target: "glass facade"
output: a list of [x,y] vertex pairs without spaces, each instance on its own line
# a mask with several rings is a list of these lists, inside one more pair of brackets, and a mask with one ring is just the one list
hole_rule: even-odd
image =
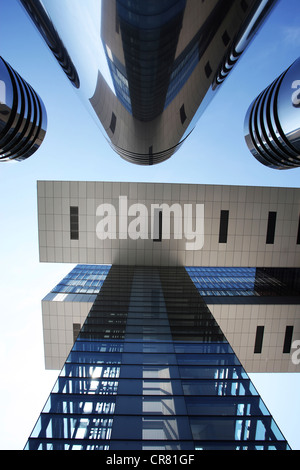
[[300,293],[299,278],[299,269],[295,268],[266,268],[244,267],[187,267],[186,269],[198,290],[201,295],[205,297],[279,297],[284,296],[299,297]]
[[107,275],[110,269],[111,265],[88,265],[82,264],[76,266],[71,272],[66,275],[64,279],[57,284],[51,291],[50,293],[45,296],[43,300],[48,301],[68,301],[72,302],[85,301],[89,302],[95,300],[97,295],[100,290]]
[[[202,297],[245,297],[274,296],[278,297],[283,296],[300,296],[299,274],[300,269],[294,268],[265,268],[243,267],[185,267],[187,272],[197,288]],[[95,265],[79,264],[59,282],[43,300],[86,301],[88,297],[95,300],[112,265]]]
[[130,96],[127,76],[126,69],[122,63],[121,63],[104,42],[104,49],[106,56],[107,61],[112,78],[115,90],[117,96],[120,101],[130,114],[132,114],[131,101]]
[[166,0],[162,2],[132,2],[128,0],[116,0],[116,5],[124,52],[131,106],[133,116],[142,121],[150,121],[156,118],[163,111],[169,84],[172,69],[186,4],[186,0]]
[[24,449],[55,450],[200,450],[205,449],[216,450],[289,449],[288,444],[272,418],[185,268],[118,266],[113,265],[109,270],[96,299]]

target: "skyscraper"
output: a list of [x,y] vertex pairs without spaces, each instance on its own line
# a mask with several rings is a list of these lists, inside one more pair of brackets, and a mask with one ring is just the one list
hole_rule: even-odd
[[[88,108],[112,148],[125,160],[140,165],[151,165],[162,162],[171,157],[187,139],[205,109],[246,49],[276,3],[276,0],[221,0],[210,2],[194,0],[166,0],[162,1],[128,0],[77,1],[69,2],[61,0],[59,9],[52,0],[20,0],[60,65]],[[77,40],[80,31],[80,46]]]
[[[270,449],[287,450],[288,445],[253,386],[246,373],[199,293],[183,267],[112,266],[64,365],[57,382],[28,442],[28,449],[68,450],[73,449],[96,450],[200,450],[204,449],[213,450],[231,449],[240,450]],[[78,267],[69,278],[76,282],[76,274],[92,272],[96,268]]]
[[47,116],[44,103],[34,89],[0,56],[0,162],[23,161],[35,153],[40,146],[45,136],[47,124]]
[[27,448],[52,449],[147,450],[246,449],[289,449],[287,443],[246,374],[255,371],[297,371],[299,366],[292,358],[293,343],[300,331],[298,266],[299,250],[299,190],[284,188],[259,188],[194,185],[76,182],[48,182],[38,182],[40,261],[81,263],[43,299],[43,318],[46,367],[61,370],[56,384],[27,443]]
[[257,160],[270,168],[281,169],[297,168],[300,164],[300,140],[299,121],[300,91],[299,93],[300,82],[298,78],[300,70],[300,59],[297,59],[293,64],[278,77],[264,90],[260,94],[254,101],[249,108],[245,120],[245,140],[250,150]]

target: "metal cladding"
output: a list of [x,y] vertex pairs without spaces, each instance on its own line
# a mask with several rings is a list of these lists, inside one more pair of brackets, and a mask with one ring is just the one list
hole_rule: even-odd
[[75,87],[112,148],[126,161],[141,165],[153,165],[163,162],[172,156],[191,133],[207,105],[226,78],[278,0],[216,0],[212,2],[193,0],[166,0],[162,2],[150,0],[60,0],[59,4],[50,0],[19,0],[69,79]]
[[42,3],[40,2],[33,2],[30,0],[20,0],[23,6],[34,22],[40,33],[55,57],[65,73],[71,82],[76,88],[80,88],[80,83],[78,74],[71,59],[54,26],[49,19],[48,15]]
[[271,168],[278,169],[287,169],[300,167],[300,57],[284,72],[265,89],[252,103],[247,112],[245,120],[245,138],[248,148],[256,159],[263,164]]
[[13,160],[17,161],[21,161],[26,159],[34,153],[40,146],[45,136],[47,123],[46,112],[43,102],[33,89],[4,59],[0,57],[0,161],[4,162]]

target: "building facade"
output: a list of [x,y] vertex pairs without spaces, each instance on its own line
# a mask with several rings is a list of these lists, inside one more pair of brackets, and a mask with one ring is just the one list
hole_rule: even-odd
[[[207,450],[288,450],[289,446],[258,394],[241,364],[184,267],[111,266],[97,296],[60,373],[58,379],[25,447],[30,450],[173,450],[184,451]],[[80,266],[67,279],[73,288],[81,283],[77,277]],[[93,284],[92,279],[86,279],[84,290]],[[82,267],[80,273],[92,271],[87,267]]]
[[[292,359],[297,352],[292,343],[300,337],[299,282],[299,269],[274,269],[239,267],[185,267],[187,272],[205,302],[248,373],[259,372],[299,372],[299,364]],[[77,265],[65,278],[46,295],[42,301],[43,328],[45,363],[46,369],[60,370],[63,366],[66,358],[98,294],[111,265]]]
[[[99,265],[185,266],[239,358],[248,372],[298,372],[298,365],[291,360],[292,351],[283,353],[283,346],[287,327],[293,327],[293,340],[297,340],[300,333],[298,296],[299,284],[298,278],[300,245],[299,212],[299,189],[258,187],[143,183],[123,183],[39,181],[38,185],[39,247],[41,261],[89,265],[99,277]],[[46,367],[60,370],[73,343],[73,322],[82,325],[93,302],[95,293],[83,294],[80,302],[72,302],[72,295],[58,289],[56,301],[51,293],[43,299],[43,306]],[[253,351],[258,327],[263,327],[263,346],[260,354]]]
[[[61,0],[59,8],[50,0],[19,0],[23,6],[69,79],[78,92],[111,146],[124,160],[141,165],[153,165],[164,161],[172,156],[189,136],[206,107],[238,61],[278,0],[215,0],[211,1],[185,0],[167,0],[163,2],[118,0],[78,1],[72,3]],[[81,38],[80,47],[77,40],[78,30]]]
[[247,375],[251,372],[298,372],[299,364],[293,360],[294,342],[300,335],[299,282],[299,190],[291,188],[258,188],[199,185],[40,181],[38,187],[40,261],[79,263],[42,301],[45,356],[46,368],[61,370],[56,384],[27,443],[27,448],[123,450],[268,449],[289,449],[288,445]]

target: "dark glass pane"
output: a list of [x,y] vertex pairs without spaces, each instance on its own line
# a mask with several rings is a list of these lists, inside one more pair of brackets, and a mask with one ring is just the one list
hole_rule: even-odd
[[266,240],[266,244],[272,244],[274,243],[275,233],[276,219],[277,213],[275,212],[269,212],[268,218],[267,233]]
[[227,243],[228,223],[229,215],[229,211],[227,210],[221,210],[220,217],[219,237],[219,243]]

